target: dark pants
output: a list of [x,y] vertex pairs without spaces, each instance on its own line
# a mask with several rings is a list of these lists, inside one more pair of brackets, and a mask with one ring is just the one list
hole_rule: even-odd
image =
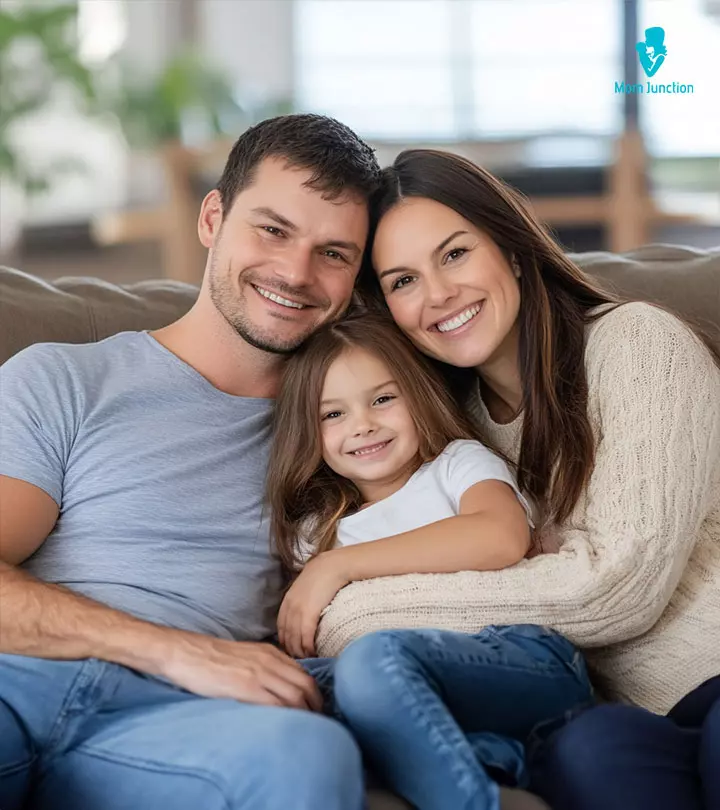
[[552,737],[533,759],[533,789],[547,800],[555,810],[595,810],[647,808],[654,810],[718,810],[720,806],[720,677],[715,677],[699,687],[686,697],[665,717],[638,708],[615,704],[602,705],[584,712]]

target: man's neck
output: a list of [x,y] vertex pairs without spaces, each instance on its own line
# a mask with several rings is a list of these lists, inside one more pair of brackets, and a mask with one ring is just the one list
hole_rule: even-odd
[[193,368],[219,390],[234,396],[256,398],[273,398],[277,396],[284,356],[263,351],[251,345],[241,338],[208,300],[201,296],[191,310],[182,318],[166,327],[152,332],[152,336],[166,348]]

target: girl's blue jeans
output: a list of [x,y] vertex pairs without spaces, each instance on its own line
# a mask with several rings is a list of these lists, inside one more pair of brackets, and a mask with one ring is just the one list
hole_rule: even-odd
[[527,782],[525,749],[536,727],[572,714],[593,702],[593,694],[582,655],[565,639],[549,629],[529,625],[491,626],[474,635],[438,630],[399,630],[375,632],[350,644],[337,659],[309,659],[301,662],[316,679],[326,698],[328,710],[346,724],[357,740],[369,766],[395,791],[421,810],[499,810],[499,784],[525,786]]

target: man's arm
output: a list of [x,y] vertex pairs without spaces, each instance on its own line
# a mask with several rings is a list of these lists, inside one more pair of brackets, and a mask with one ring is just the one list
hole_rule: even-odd
[[94,657],[166,678],[189,691],[210,697],[226,697],[248,702],[320,709],[320,699],[313,681],[295,662],[270,645],[247,642],[233,642],[159,626],[140,620],[59,586],[41,582],[15,567],[24,561],[42,545],[57,521],[59,510],[54,500],[40,488],[16,478],[0,475],[0,652],[53,659],[81,659]]

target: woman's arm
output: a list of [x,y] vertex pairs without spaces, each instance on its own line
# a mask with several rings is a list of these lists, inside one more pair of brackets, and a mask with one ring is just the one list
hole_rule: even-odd
[[551,626],[579,645],[602,646],[638,636],[653,626],[665,609],[682,576],[697,539],[699,527],[717,502],[720,485],[720,372],[706,348],[673,316],[644,304],[628,304],[601,318],[587,344],[586,363],[590,395],[589,412],[598,438],[595,465],[584,504],[564,531],[560,553],[541,555],[501,571],[396,577],[353,583],[342,590],[325,613],[319,629],[318,643],[321,654],[334,655],[355,637],[383,628],[433,626],[472,632],[490,624],[534,623]]
[[459,515],[437,521],[417,529],[371,542],[345,546],[326,552],[328,562],[335,565],[347,582],[410,573],[447,573],[469,570],[477,571],[502,569],[515,564],[524,558],[530,548],[530,531],[525,511],[511,487],[502,481],[491,480],[480,482],[469,488],[461,498]]

